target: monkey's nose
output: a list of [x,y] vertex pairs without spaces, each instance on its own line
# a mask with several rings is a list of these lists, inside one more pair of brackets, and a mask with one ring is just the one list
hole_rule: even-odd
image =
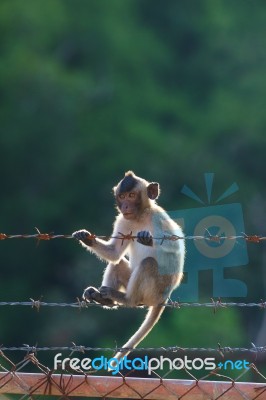
[[128,203],[124,203],[124,209],[127,210],[128,210],[129,206],[129,204]]

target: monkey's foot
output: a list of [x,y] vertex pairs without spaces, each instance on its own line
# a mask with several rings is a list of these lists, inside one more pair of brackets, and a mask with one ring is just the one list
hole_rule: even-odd
[[82,296],[84,300],[90,302],[94,302],[102,304],[102,305],[111,306],[114,304],[112,300],[107,298],[103,298],[99,290],[93,287],[89,287],[85,289]]

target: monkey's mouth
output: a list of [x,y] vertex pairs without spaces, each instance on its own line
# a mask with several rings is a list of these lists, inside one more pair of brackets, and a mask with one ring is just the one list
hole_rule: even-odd
[[130,212],[126,212],[124,213],[123,214],[124,218],[127,219],[132,219],[130,218],[134,217],[134,213]]

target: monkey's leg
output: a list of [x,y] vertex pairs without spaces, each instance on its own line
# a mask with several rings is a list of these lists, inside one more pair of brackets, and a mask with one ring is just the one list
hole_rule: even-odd
[[103,299],[114,301],[124,305],[128,305],[125,293],[119,291],[110,287],[106,286],[101,286],[100,291],[100,293]]
[[131,275],[131,269],[130,269],[128,260],[124,257],[117,264],[111,263],[108,264],[104,273],[101,287],[102,286],[109,287],[115,290],[126,289]]
[[132,273],[128,282],[126,293],[124,293],[107,285],[100,288],[100,292],[103,298],[107,299],[111,299],[123,305],[127,306],[132,307],[144,304],[147,305],[154,305],[159,303],[159,300],[157,303],[157,287],[156,282],[158,279],[158,266],[156,261],[153,257],[149,257],[141,261],[140,266],[136,267]]
[[[102,287],[107,287],[111,289],[116,291],[121,288],[126,288],[130,277],[131,272],[129,266],[129,264],[125,257],[117,264],[111,263],[108,264],[104,273],[102,284]],[[97,289],[93,287],[89,287],[84,291],[83,298],[88,301],[94,301],[101,304],[105,305],[110,306],[114,304],[115,299],[111,298],[105,290],[104,295],[103,295],[102,291]]]
[[134,270],[128,283],[126,295],[127,302],[132,306],[142,305],[151,306],[156,306],[164,303],[175,285],[177,279],[175,274],[161,274],[159,270],[158,263],[156,259],[152,257],[147,257],[142,260],[139,267]]
[[110,300],[117,302],[121,304],[125,304],[125,293],[121,291],[126,289],[131,275],[131,271],[128,260],[124,258],[117,264],[109,263],[105,271],[103,279],[101,288],[99,289],[101,294],[102,298]]

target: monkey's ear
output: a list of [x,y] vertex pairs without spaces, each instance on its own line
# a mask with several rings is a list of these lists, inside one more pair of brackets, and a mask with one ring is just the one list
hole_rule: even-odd
[[151,182],[147,187],[147,193],[148,197],[152,200],[154,200],[158,198],[160,193],[160,188],[158,183],[154,182]]

